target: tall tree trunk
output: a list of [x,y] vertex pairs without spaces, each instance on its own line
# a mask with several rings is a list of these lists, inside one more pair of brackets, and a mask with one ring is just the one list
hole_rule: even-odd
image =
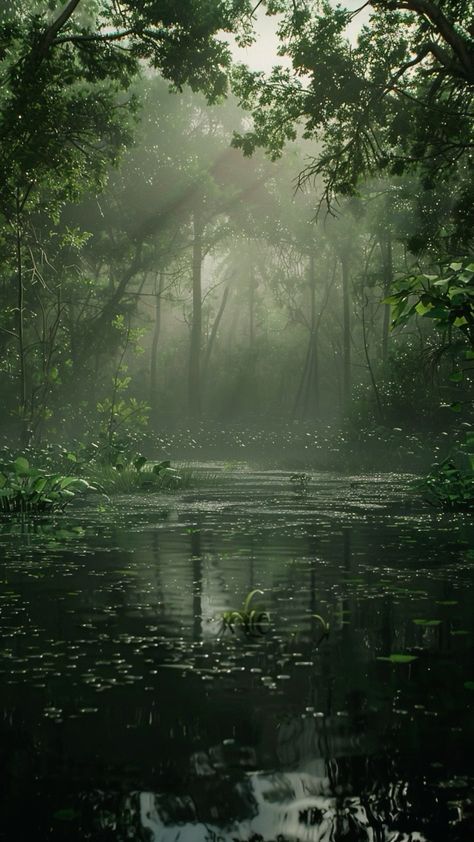
[[230,289],[229,282],[224,290],[220,305],[212,326],[206,350],[202,373],[204,381],[207,375],[208,367],[210,359],[217,335],[218,331],[226,306]]
[[199,420],[201,413],[201,353],[202,331],[202,267],[203,253],[202,242],[203,226],[200,208],[195,208],[193,216],[193,243],[192,266],[192,276],[193,304],[190,349],[189,366],[188,393],[188,407],[190,417],[195,420]]
[[375,377],[369,351],[365,313],[368,299],[365,293],[364,287],[362,287],[361,307],[362,334],[363,338],[364,352],[374,395],[376,400],[377,410],[379,420],[381,424],[384,419],[384,412],[383,405]]
[[301,377],[293,406],[293,417],[296,417],[305,388],[307,378],[311,363],[312,349],[311,336],[308,345],[305,360]]
[[[380,247],[382,256],[383,270],[383,286],[384,298],[390,295],[393,278],[393,265],[392,242],[391,230],[387,227],[383,237],[380,240]],[[382,362],[385,368],[388,358],[388,353],[390,325],[391,308],[389,304],[385,304],[383,314],[382,339]]]
[[16,254],[17,286],[17,331],[19,363],[19,404],[20,426],[20,441],[22,445],[28,444],[29,433],[28,432],[26,367],[25,352],[24,327],[24,288],[22,254],[22,236],[21,215],[19,191],[17,189],[16,202]]
[[152,421],[156,422],[158,407],[157,384],[157,377],[158,365],[157,354],[161,328],[161,301],[164,285],[164,273],[160,271],[158,289],[155,281],[155,319],[152,339],[150,369],[150,401]]
[[255,302],[256,282],[253,267],[250,267],[249,282],[249,296],[248,300],[249,310],[249,348],[252,356],[253,356],[255,337]]
[[316,315],[316,278],[314,253],[311,253],[309,263],[309,281],[311,301],[311,332],[312,354],[312,376],[309,385],[310,394],[311,414],[312,417],[319,414],[320,398],[319,373],[319,356],[318,329]]
[[350,405],[352,389],[351,354],[351,323],[350,290],[349,253],[345,252],[341,257],[343,300],[343,408],[346,412]]
[[320,414],[320,402],[321,394],[320,385],[319,352],[319,330],[329,300],[330,292],[335,280],[337,268],[337,258],[335,259],[332,274],[326,279],[326,285],[318,316],[316,316],[316,279],[314,254],[312,254],[309,261],[308,274],[308,281],[310,292],[310,330],[307,351],[303,370],[293,408],[293,415],[296,416],[298,408],[302,401],[303,405],[302,413],[304,418],[309,406],[310,410],[309,415],[313,418]]

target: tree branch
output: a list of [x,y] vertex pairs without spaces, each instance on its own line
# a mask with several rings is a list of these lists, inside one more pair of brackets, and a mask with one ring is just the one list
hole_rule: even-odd
[[49,27],[44,32],[38,47],[38,53],[41,58],[44,58],[54,41],[57,34],[64,26],[68,21],[74,12],[80,1],[81,0],[69,0],[64,7],[62,11]]
[[[460,62],[464,70],[464,75],[470,83],[474,82],[474,58],[472,50],[466,41],[444,14],[438,5],[431,0],[390,0],[386,2],[381,1],[380,5],[383,5],[390,9],[404,9],[414,12],[420,17],[428,19],[437,33],[451,48]],[[436,57],[440,60],[439,53]],[[378,5],[375,1],[374,6]]]

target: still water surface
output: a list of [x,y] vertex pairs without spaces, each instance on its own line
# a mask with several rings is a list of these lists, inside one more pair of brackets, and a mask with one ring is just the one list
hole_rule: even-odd
[[[115,498],[112,505],[93,498],[63,516],[30,524],[0,522],[0,676],[2,684],[0,838],[9,842],[146,840],[150,842],[285,842],[473,842],[473,801],[474,697],[473,628],[474,530],[471,517],[439,515],[407,493],[407,478],[390,475],[344,478],[328,474],[314,475],[307,491],[292,487],[288,473],[244,470],[221,474],[220,481],[182,495]],[[270,627],[251,635],[222,628],[222,611],[240,607],[249,590],[265,591],[257,598],[271,615]],[[383,660],[391,655],[413,656],[400,663]],[[316,614],[331,624],[327,637]]]

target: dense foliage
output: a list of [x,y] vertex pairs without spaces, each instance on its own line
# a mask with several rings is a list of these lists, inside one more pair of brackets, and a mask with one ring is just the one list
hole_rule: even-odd
[[[226,429],[277,431],[276,439],[293,426],[295,442],[308,434],[307,464],[340,467],[371,463],[417,470],[435,458],[440,463],[473,422],[471,372],[473,348],[472,173],[472,41],[468,3],[376,2],[354,13],[324,2],[273,0],[253,6],[245,0],[181,3],[115,3],[72,0],[60,8],[54,3],[17,1],[0,12],[0,273],[0,380],[3,434],[21,453],[52,441],[60,442],[77,476],[89,465],[107,474],[108,487],[164,486],[135,467],[143,452],[157,464],[170,454],[162,442],[179,440],[187,454],[198,436],[226,443]],[[276,24],[282,62],[269,75],[231,62],[235,44],[251,45],[255,15],[266,13]],[[263,437],[241,434],[242,455]],[[298,443],[295,468],[304,468]]]

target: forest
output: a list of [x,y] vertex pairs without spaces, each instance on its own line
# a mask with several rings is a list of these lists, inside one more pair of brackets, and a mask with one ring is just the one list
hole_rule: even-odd
[[469,842],[474,834],[473,771],[474,353],[474,5],[470,0],[0,0],[0,672],[4,694],[0,755],[4,776],[0,840],[126,842]]

